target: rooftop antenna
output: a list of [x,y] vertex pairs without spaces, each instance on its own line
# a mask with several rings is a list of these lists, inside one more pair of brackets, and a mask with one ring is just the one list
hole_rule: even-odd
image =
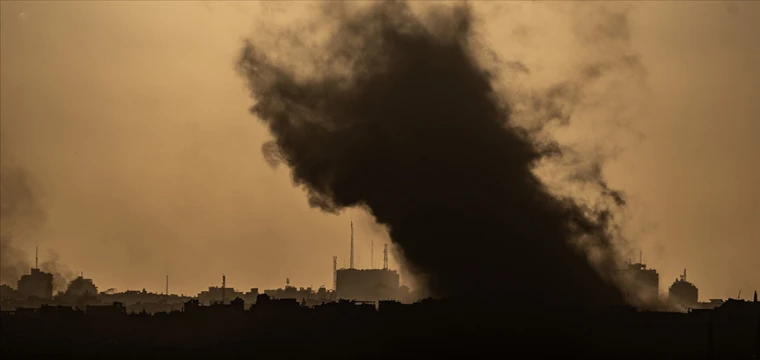
[[388,270],[388,245],[386,244],[384,244],[383,257],[383,268],[384,270]]
[[350,248],[350,262],[349,267],[350,269],[354,269],[354,237],[353,224],[352,220],[350,224],[351,228]]
[[686,270],[685,268],[682,276],[681,274],[681,281],[686,281]]
[[288,278],[286,278],[286,288],[290,286],[290,279]]
[[35,257],[35,269],[39,269],[38,262],[38,246],[36,246]]
[[337,287],[337,256],[333,256],[333,289],[334,291]]
[[739,300],[741,300],[741,290],[740,288],[737,298]]
[[[754,294],[753,302],[757,303],[758,302],[758,298],[757,289],[756,291],[755,289]],[[759,353],[758,355],[760,355]]]
[[226,303],[225,302],[226,281],[226,277],[223,273],[222,280],[222,304]]

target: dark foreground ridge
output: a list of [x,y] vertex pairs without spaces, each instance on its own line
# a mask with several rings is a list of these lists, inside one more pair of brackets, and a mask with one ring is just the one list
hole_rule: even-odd
[[188,301],[181,312],[127,315],[123,305],[89,306],[83,311],[65,307],[43,307],[38,310],[3,311],[0,355],[3,359],[45,356],[113,357],[236,356],[275,356],[287,358],[386,358],[392,356],[492,356],[496,354],[536,356],[609,356],[613,358],[713,358],[752,359],[760,353],[760,303],[731,299],[717,309],[682,313],[639,312],[627,306],[599,312],[569,308],[542,308],[535,304],[520,304],[514,301],[477,301],[473,299],[426,300],[408,305],[389,301],[376,303],[335,302],[313,307],[302,307],[294,299],[276,300],[260,294],[256,304],[247,309],[240,298],[227,305],[200,306],[196,300]]

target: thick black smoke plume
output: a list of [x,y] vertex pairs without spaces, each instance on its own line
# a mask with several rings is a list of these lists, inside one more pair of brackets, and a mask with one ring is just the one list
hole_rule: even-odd
[[[274,163],[284,161],[291,169],[294,182],[307,190],[310,204],[330,213],[354,206],[365,207],[388,231],[412,271],[420,276],[435,296],[487,295],[534,301],[603,305],[621,301],[621,293],[594,269],[582,244],[592,244],[596,251],[607,252],[610,214],[552,194],[532,171],[539,161],[549,156],[562,156],[558,146],[546,139],[538,140],[511,119],[512,109],[493,88],[493,77],[475,60],[471,13],[466,6],[450,11],[434,11],[422,22],[404,3],[384,2],[364,11],[341,15],[342,6],[331,7],[338,26],[327,42],[328,53],[302,59],[301,66],[282,66],[272,59],[283,54],[265,52],[248,42],[237,67],[248,82],[256,103],[251,111],[268,126],[275,140],[264,146],[265,156]],[[315,67],[319,75],[303,75],[302,68]],[[606,195],[622,200],[617,193],[608,190]]]

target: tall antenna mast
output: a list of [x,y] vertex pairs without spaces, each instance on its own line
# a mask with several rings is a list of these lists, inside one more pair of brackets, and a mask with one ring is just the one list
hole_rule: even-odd
[[38,246],[36,246],[35,257],[35,269],[39,269],[38,262]]
[[333,256],[333,290],[336,290],[337,286],[337,256]]
[[383,269],[386,270],[388,269],[388,245],[386,244],[384,244],[383,257]]
[[350,269],[354,269],[354,238],[353,223],[351,220],[351,230],[350,249],[350,262],[349,267]]
[[226,303],[225,302],[226,281],[226,277],[223,273],[222,280],[222,304]]

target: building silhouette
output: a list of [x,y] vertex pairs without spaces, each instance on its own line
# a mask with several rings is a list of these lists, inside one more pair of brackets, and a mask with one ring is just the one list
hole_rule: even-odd
[[126,308],[123,303],[115,302],[110,305],[87,305],[86,308],[85,313],[90,316],[100,318],[104,318],[118,316],[122,316],[127,314]]
[[688,309],[697,307],[698,303],[698,288],[693,284],[686,280],[686,269],[684,269],[684,273],[670,286],[668,293],[670,301],[677,305]]
[[645,302],[650,302],[657,301],[659,297],[659,275],[655,269],[649,269],[641,261],[638,263],[629,263],[624,275],[628,279],[634,293],[639,299]]
[[15,289],[8,285],[4,284],[0,284],[0,301],[3,300],[10,300],[15,299],[18,297],[18,293]]
[[69,283],[65,292],[64,293],[66,297],[71,298],[79,298],[83,296],[94,296],[98,295],[98,290],[92,279],[84,278],[82,273],[80,275]]
[[245,294],[241,292],[237,291],[233,288],[222,287],[214,286],[210,286],[207,290],[203,291],[196,296],[202,305],[210,305],[217,302],[229,303],[232,300],[239,297],[241,298],[245,296]]
[[335,298],[348,300],[365,301],[395,300],[399,298],[400,292],[400,275],[394,270],[389,269],[388,264],[388,250],[387,245],[384,246],[383,255],[383,269],[358,269],[354,267],[354,235],[353,224],[351,221],[350,234],[350,251],[349,268],[337,269],[337,257],[333,257],[333,272],[335,292]]
[[41,299],[52,299],[53,295],[53,274],[44,272],[37,268],[32,268],[30,274],[23,275],[18,281],[17,286],[18,296],[25,299],[28,298],[33,297]]
[[383,269],[338,269],[336,275],[336,295],[338,299],[347,299],[363,301],[375,301],[382,300],[397,299],[400,279],[399,275],[395,270]]

